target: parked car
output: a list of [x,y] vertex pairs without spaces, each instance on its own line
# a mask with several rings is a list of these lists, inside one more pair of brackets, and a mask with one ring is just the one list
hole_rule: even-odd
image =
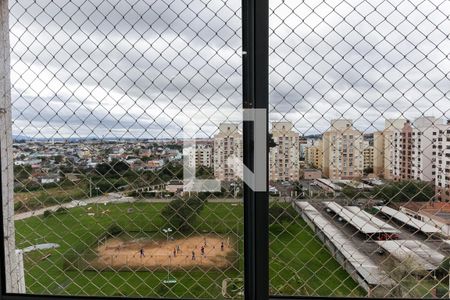
[[397,234],[393,233],[384,233],[380,235],[379,235],[377,239],[380,240],[398,240],[399,238],[399,236]]

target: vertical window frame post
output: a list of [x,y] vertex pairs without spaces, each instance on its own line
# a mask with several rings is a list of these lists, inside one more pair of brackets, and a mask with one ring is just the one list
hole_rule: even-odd
[[[269,0],[243,0],[242,5],[243,33],[243,109],[266,109],[266,131],[268,126],[268,97],[269,84],[268,80],[269,64],[268,52],[269,24]],[[267,182],[265,191],[254,191],[244,182],[244,234],[245,300],[263,300],[269,298],[269,263],[268,212],[269,196],[267,188],[268,184],[268,148],[266,148],[266,178]],[[254,172],[254,122],[243,121],[243,127],[244,163],[250,170]]]

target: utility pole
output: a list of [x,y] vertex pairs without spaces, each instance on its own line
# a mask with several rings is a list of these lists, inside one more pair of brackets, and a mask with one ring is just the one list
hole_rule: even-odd
[[[9,26],[8,22],[9,16],[8,0],[0,1],[0,62],[1,60],[0,69],[0,196],[2,204],[1,217],[2,222],[1,230],[1,234],[3,241],[0,251],[1,256],[0,261],[0,286],[3,291],[10,293],[25,293],[25,284],[23,274],[23,265],[18,263],[18,258],[21,253],[16,253],[15,244],[14,209],[13,191],[14,187],[13,168],[12,138],[11,109],[10,59]],[[1,286],[3,283],[7,286]]]

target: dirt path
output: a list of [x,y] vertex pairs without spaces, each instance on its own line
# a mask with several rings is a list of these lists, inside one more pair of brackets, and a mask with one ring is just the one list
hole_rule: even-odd
[[[226,256],[234,251],[229,241],[217,236],[197,236],[183,239],[164,241],[139,240],[125,241],[121,239],[112,239],[108,240],[101,246],[96,249],[99,256],[96,260],[91,262],[92,266],[102,268],[108,267],[119,268],[127,267],[132,268],[152,268],[167,267],[180,268],[197,266],[223,268],[227,267],[232,263]],[[201,253],[203,248],[204,254]]]

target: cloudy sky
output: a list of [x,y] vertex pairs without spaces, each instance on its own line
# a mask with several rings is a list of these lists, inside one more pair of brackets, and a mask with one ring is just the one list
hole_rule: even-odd
[[[241,19],[240,0],[188,0],[156,1],[132,0],[18,1],[10,0],[11,12],[10,24],[14,133],[34,137],[124,137],[163,138],[180,136],[183,127],[195,128],[202,137],[214,135],[220,122],[240,120],[242,96],[241,49]],[[272,121],[291,120],[301,134],[313,134],[327,130],[331,119],[341,117],[353,119],[357,128],[369,133],[383,127],[384,119],[402,116],[412,119],[421,115],[450,118],[450,1],[325,1],[271,0],[270,34],[270,117]]]

